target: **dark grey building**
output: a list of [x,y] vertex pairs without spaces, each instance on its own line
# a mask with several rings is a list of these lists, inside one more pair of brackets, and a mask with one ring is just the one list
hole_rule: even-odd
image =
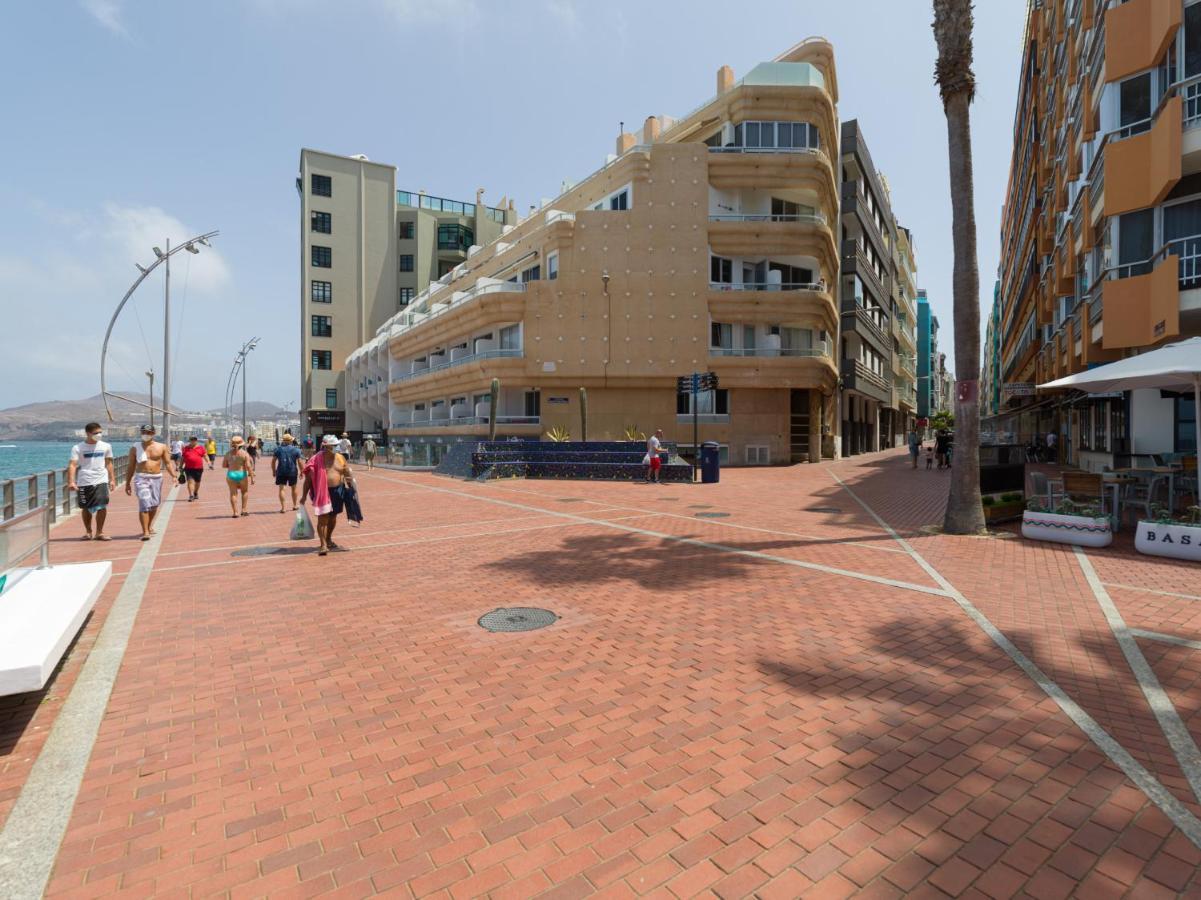
[[841,125],[841,213],[840,339],[842,456],[875,451],[890,445],[897,411],[895,402],[892,317],[896,277],[894,260],[898,237],[885,183],[876,171],[857,120],[849,120]]

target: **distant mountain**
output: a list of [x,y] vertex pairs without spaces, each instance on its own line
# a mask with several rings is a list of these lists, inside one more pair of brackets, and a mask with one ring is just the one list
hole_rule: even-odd
[[[0,410],[0,440],[49,440],[72,437],[86,422],[96,421],[109,426],[101,396],[97,394],[91,397],[77,400],[57,400],[37,402]],[[114,425],[131,426],[148,420],[150,416],[146,407],[110,397],[109,406],[112,412]],[[247,416],[255,419],[284,417],[286,413],[283,409],[267,402],[247,401]],[[224,409],[197,412],[182,409],[172,403],[172,415],[199,415],[223,417]],[[144,403],[148,402],[148,395],[129,392],[126,396]],[[234,409],[234,416],[241,416],[241,406],[239,402]],[[155,399],[161,404],[161,396]]]

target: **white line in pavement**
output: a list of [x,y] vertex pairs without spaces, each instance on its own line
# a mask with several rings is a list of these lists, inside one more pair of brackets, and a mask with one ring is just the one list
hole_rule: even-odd
[[1105,582],[1100,582],[1106,587],[1116,588],[1124,590],[1130,590],[1170,597],[1191,600],[1201,600],[1201,596],[1141,587],[1125,584]]
[[[653,530],[619,524],[616,520],[595,519],[584,516],[553,510],[543,510],[512,501],[414,482],[413,486],[424,490],[458,496],[478,501],[529,511],[539,511],[551,516],[673,542],[717,551],[845,577],[927,594],[945,596],[945,591],[938,588],[774,555]],[[645,516],[632,516],[639,519]]]
[[1201,641],[1181,637],[1160,632],[1149,631],[1132,627],[1128,632],[1135,637],[1177,645],[1197,650],[1201,650]]
[[[548,524],[518,528],[449,535],[411,540],[358,545],[346,549],[356,552],[388,548],[394,548],[480,537],[516,534],[522,534],[532,531],[575,526],[584,523],[572,522],[557,522]],[[156,568],[155,572],[179,571],[218,566],[245,564],[254,562],[277,561],[294,558],[287,554],[278,556],[260,556]],[[630,519],[643,518],[643,516],[627,516],[621,518]],[[313,547],[311,552],[316,553],[317,548]]]
[[1059,707],[1143,792],[1196,846],[1201,847],[1201,821],[1169,791],[1094,719],[1028,657],[973,604],[946,579],[892,528],[832,470],[830,474],[867,512],[901,544],[927,573],[945,588],[946,592],[964,611]]
[[1201,801],[1201,752],[1141,651],[1116,606],[1101,583],[1091,562],[1080,547],[1073,545],[1075,556],[1138,683],[1196,797]]
[[42,896],[54,865],[148,582],[174,507],[171,502],[179,488],[174,486],[157,519],[158,533],[145,543],[116,598],[68,696],[60,711],[0,834],[0,896],[10,900],[33,900]]

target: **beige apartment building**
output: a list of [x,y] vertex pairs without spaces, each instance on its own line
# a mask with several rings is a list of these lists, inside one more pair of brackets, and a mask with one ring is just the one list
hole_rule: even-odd
[[[413,461],[435,461],[449,442],[487,434],[491,380],[500,380],[499,435],[537,437],[557,426],[580,438],[579,387],[588,389],[589,440],[620,439],[630,427],[646,433],[659,427],[685,448],[692,444],[693,397],[676,391],[677,377],[697,371],[717,373],[720,388],[696,398],[703,440],[717,440],[727,461],[737,464],[787,463],[834,455],[837,426],[837,286],[838,158],[837,82],[832,47],[822,39],[808,39],[736,80],[729,66],[718,70],[716,94],[682,119],[649,116],[639,134],[622,133],[604,165],[485,245],[470,248],[463,262],[435,281],[346,360],[352,384],[387,385],[388,441],[405,447]],[[381,398],[378,390],[352,388],[347,408],[356,414]]]
[[[465,260],[472,245],[493,240],[516,215],[511,208],[483,206],[481,189],[474,203],[448,200],[419,191],[396,190],[396,167],[371,161],[363,156],[345,156],[303,148],[296,185],[300,197],[301,253],[301,430],[309,434],[351,432],[356,439],[365,432],[381,436],[387,421],[386,384],[370,382],[348,384],[344,368],[346,357],[374,335],[380,325],[413,300],[429,283]],[[362,397],[377,396],[379,404],[361,403],[349,415],[346,400],[352,388]]]

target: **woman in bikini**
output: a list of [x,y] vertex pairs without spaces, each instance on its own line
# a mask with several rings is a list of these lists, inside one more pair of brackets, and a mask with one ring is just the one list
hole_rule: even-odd
[[[247,507],[249,485],[255,480],[251,460],[243,446],[244,442],[240,435],[234,435],[231,439],[231,450],[223,457],[223,466],[227,471],[227,483],[229,488],[231,508],[233,517],[248,516]],[[238,510],[238,496],[240,492],[241,511]]]

